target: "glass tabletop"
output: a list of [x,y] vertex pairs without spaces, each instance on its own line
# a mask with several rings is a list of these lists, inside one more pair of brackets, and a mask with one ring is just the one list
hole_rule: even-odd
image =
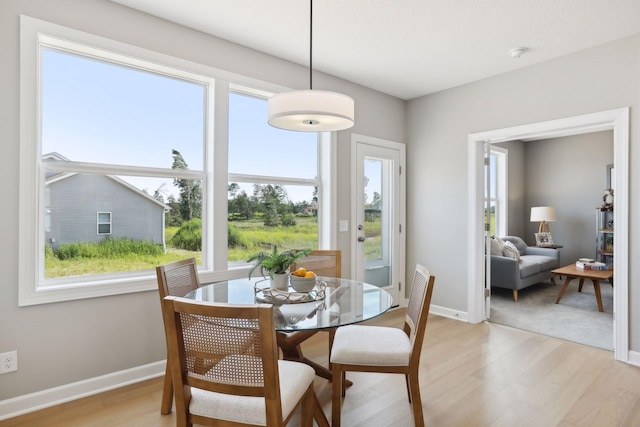
[[[277,331],[318,330],[356,323],[371,319],[384,313],[393,305],[392,296],[384,290],[367,283],[340,278],[318,277],[318,284],[312,293],[297,293],[292,288],[290,294],[272,294],[269,290],[269,281],[261,278],[228,280],[205,285],[187,294],[185,298],[201,301],[235,304],[249,304],[267,302],[274,305],[275,326]],[[277,301],[281,297],[287,297],[287,301]]]

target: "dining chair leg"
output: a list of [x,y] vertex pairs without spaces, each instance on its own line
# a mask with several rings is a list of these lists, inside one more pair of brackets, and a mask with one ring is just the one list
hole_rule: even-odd
[[411,392],[410,394],[411,398],[413,411],[414,415],[414,422],[416,427],[424,427],[424,417],[422,407],[418,377],[418,372],[408,374]]
[[[332,349],[335,335],[337,328],[333,328],[328,331],[329,337],[329,356],[331,353]],[[332,364],[330,360],[329,359],[328,367],[329,365],[329,370],[333,369],[332,368]]]
[[344,372],[340,368],[334,364],[332,371],[332,427],[340,427],[341,406],[344,386],[343,385]]
[[412,402],[411,391],[410,387],[409,374],[405,374],[405,379],[407,391],[409,403],[411,403]]
[[173,389],[172,378],[168,360],[165,374],[163,387],[163,391],[161,403],[161,414],[166,415],[171,413],[173,400]]
[[303,398],[301,412],[301,427],[313,427],[314,409],[315,402],[314,395],[313,384],[311,384]]

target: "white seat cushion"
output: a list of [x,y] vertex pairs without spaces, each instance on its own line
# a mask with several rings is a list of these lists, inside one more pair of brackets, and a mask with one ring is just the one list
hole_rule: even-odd
[[332,363],[372,366],[408,366],[412,347],[409,338],[403,330],[397,328],[373,326],[349,325],[337,329],[335,336],[330,359]]
[[[224,420],[257,425],[266,426],[266,412],[264,399],[259,397],[236,396],[212,392],[191,387],[192,398],[188,409],[192,414]],[[315,371],[308,365],[296,362],[279,360],[278,365],[283,418],[286,418],[293,410],[298,402],[315,378]]]

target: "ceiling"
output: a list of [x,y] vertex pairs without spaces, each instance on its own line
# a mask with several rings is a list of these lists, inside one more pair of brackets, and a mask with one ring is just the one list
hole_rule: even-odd
[[[313,5],[313,69],[327,73],[406,100],[454,87],[555,58],[635,34],[640,33],[640,0],[316,0]],[[308,67],[309,63],[309,2],[304,0],[111,0],[118,3]],[[518,47],[527,47],[527,52],[518,58],[512,58],[507,51]]]

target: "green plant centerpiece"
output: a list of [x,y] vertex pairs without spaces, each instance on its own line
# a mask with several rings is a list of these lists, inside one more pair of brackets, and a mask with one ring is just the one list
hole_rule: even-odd
[[292,264],[310,253],[312,249],[296,250],[287,250],[279,253],[276,244],[271,252],[259,252],[250,257],[246,262],[253,263],[252,267],[249,271],[249,280],[257,268],[265,278],[268,273],[271,280],[271,287],[275,289],[284,290],[288,290],[288,277],[289,269]]

